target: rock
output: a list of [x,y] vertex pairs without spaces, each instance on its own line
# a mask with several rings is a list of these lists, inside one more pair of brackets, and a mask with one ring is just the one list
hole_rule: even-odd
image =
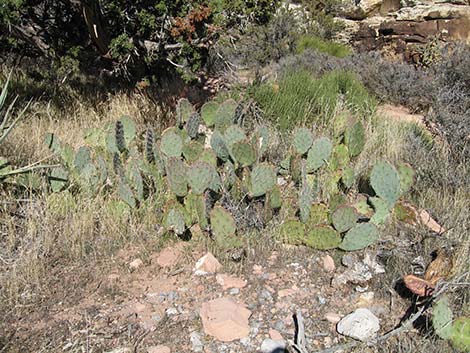
[[364,342],[371,339],[375,337],[380,328],[379,320],[369,309],[361,308],[356,310],[352,313],[346,316],[339,321],[337,325],[337,331],[341,334]]
[[385,273],[385,270],[383,266],[376,261],[376,257],[378,256],[371,256],[371,254],[370,253],[366,253],[365,257],[364,255],[363,263],[368,266],[370,271],[376,274],[381,274]]
[[281,353],[285,352],[286,347],[286,343],[282,340],[276,340],[270,339],[266,338],[268,339],[264,339],[261,345],[261,352],[264,353]]
[[193,331],[190,335],[190,340],[192,347],[192,351],[195,352],[202,352],[204,347],[203,342],[202,344],[201,338],[199,333],[195,331]]
[[238,295],[240,293],[240,289],[238,288],[233,288],[229,290],[229,294],[232,295]]
[[325,255],[327,256],[322,257],[322,261],[323,269],[328,272],[334,272],[336,268],[333,258],[329,255]]
[[360,20],[364,19],[369,16],[375,13],[378,13],[381,7],[383,0],[360,0],[353,3],[346,3],[349,5],[344,6],[341,11],[341,15],[347,19]]
[[222,297],[202,304],[200,314],[205,334],[213,336],[219,340],[224,342],[228,342],[248,336],[250,331],[248,320],[251,315],[251,311],[247,309],[243,306],[235,302],[230,298],[226,298]]
[[213,274],[216,273],[222,269],[222,266],[218,260],[209,252],[202,257],[198,260],[195,266],[195,274],[200,276],[201,275]]
[[141,259],[138,258],[129,263],[129,266],[130,270],[134,271],[138,269],[145,264],[143,262]]
[[283,339],[282,335],[279,332],[279,331],[273,329],[269,329],[269,335],[272,340],[278,341],[282,341]]
[[161,345],[157,346],[154,346],[147,348],[147,353],[171,353],[171,349],[169,347]]
[[324,317],[328,322],[335,324],[337,324],[341,319],[340,315],[336,313],[330,312],[329,312],[325,314]]
[[172,267],[177,264],[178,261],[181,255],[180,249],[172,247],[169,247],[164,249],[157,255],[156,262],[160,267],[164,268],[168,268]]
[[341,262],[342,264],[347,267],[352,267],[358,260],[356,255],[352,254],[346,254],[342,257]]
[[240,289],[245,287],[247,285],[247,281],[241,278],[235,277],[230,276],[226,274],[218,274],[216,277],[217,282],[222,286],[223,290],[229,289],[232,288],[236,288]]
[[426,210],[421,210],[419,213],[419,217],[422,224],[430,230],[438,234],[441,234],[445,232],[445,229],[436,222]]

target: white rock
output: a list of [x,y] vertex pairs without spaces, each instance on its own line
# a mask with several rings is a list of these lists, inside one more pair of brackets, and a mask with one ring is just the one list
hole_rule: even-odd
[[195,332],[195,331],[190,334],[190,339],[192,347],[192,351],[197,352],[202,352],[204,347],[199,334],[199,333]]
[[261,352],[264,353],[280,353],[285,351],[286,347],[286,343],[280,340],[264,339],[261,345]]
[[361,341],[366,341],[376,336],[376,335],[380,328],[379,320],[370,310],[363,308],[359,308],[352,313],[344,317],[340,321],[337,325],[337,332],[345,336],[348,336]]

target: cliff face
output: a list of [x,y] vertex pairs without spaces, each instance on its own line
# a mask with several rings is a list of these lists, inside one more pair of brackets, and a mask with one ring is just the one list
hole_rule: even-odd
[[342,39],[348,41],[359,50],[387,50],[404,55],[406,59],[413,60],[413,54],[419,46],[438,40],[443,41],[463,41],[470,45],[470,0],[419,1],[409,0],[346,0],[341,12],[341,18],[347,26]]

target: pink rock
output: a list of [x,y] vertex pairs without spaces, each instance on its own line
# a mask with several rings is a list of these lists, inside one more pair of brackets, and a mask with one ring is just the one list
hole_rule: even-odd
[[283,289],[278,291],[278,297],[281,298],[293,295],[295,294],[296,290],[295,290],[291,288],[287,289]]
[[230,276],[226,274],[220,274],[216,276],[216,278],[217,282],[222,286],[224,290],[232,288],[239,288],[239,289],[243,288],[247,285],[247,281],[241,278],[235,277]]
[[198,275],[202,275],[211,274],[219,272],[222,268],[222,266],[218,260],[209,252],[202,257],[198,260],[195,266],[195,274]]
[[147,353],[171,353],[171,349],[169,347],[161,345],[157,345],[159,346],[154,346],[150,347],[147,349]]
[[269,335],[272,340],[281,341],[285,340],[284,339],[280,333],[276,330],[272,329],[269,329]]
[[432,231],[438,234],[441,234],[445,232],[445,229],[434,220],[429,213],[425,210],[421,210],[419,213],[419,216],[422,224]]
[[340,315],[336,313],[330,312],[329,312],[325,314],[324,317],[327,321],[334,324],[338,323],[341,319]]
[[263,273],[263,267],[259,265],[256,265],[256,263],[253,267],[253,274],[256,275],[262,275]]
[[129,268],[132,270],[136,270],[142,266],[143,266],[143,261],[140,259],[138,258],[129,263]]
[[177,264],[178,261],[181,255],[180,249],[172,247],[169,247],[164,249],[157,255],[156,262],[160,267],[167,268],[172,267]]
[[203,328],[205,333],[212,336],[221,341],[228,342],[248,336],[250,331],[248,320],[251,315],[251,311],[229,298],[220,298],[203,303],[200,312]]
[[324,270],[328,272],[334,272],[336,268],[335,265],[333,258],[329,255],[325,255],[327,256],[322,257],[322,262]]

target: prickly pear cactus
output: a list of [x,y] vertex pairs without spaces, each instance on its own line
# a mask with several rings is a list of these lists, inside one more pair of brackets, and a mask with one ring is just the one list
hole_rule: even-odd
[[324,225],[320,225],[312,228],[307,234],[304,240],[305,245],[309,246],[316,249],[325,250],[337,248],[341,242],[341,235],[332,228],[328,226]]
[[166,206],[166,211],[164,217],[164,223],[167,230],[172,231],[178,235],[182,235],[186,229],[184,213],[181,206],[175,202],[171,202],[170,204]]
[[328,206],[322,203],[316,203],[311,206],[310,215],[310,216],[306,224],[308,228],[311,228],[318,225],[323,225],[328,223]]
[[188,190],[187,177],[187,168],[184,162],[178,158],[172,157],[167,160],[166,165],[166,171],[168,183],[171,191],[177,196],[182,197],[186,195]]
[[183,145],[183,141],[180,135],[175,132],[175,129],[171,128],[164,131],[161,138],[160,145],[160,149],[163,154],[168,157],[180,157],[182,153]]
[[154,134],[151,128],[146,130],[145,141],[145,158],[147,162],[151,164],[155,162],[154,147]]
[[311,172],[315,171],[324,165],[330,158],[333,146],[329,138],[325,137],[320,137],[314,141],[308,153],[307,158],[307,171]]
[[350,160],[349,155],[349,151],[347,147],[344,144],[340,144],[336,146],[333,149],[329,164],[329,168],[334,171],[347,166]]
[[462,317],[457,319],[453,322],[452,329],[452,333],[450,339],[453,345],[459,350],[463,352],[470,352],[470,318],[466,317]]
[[415,172],[409,164],[405,163],[400,163],[402,164],[399,164],[397,169],[400,181],[400,188],[401,194],[408,192],[411,188],[414,182],[415,176]]
[[440,338],[445,339],[449,339],[452,335],[452,327],[453,315],[450,306],[448,298],[446,296],[442,296],[433,306],[433,312],[432,321],[433,327],[436,333]]
[[136,200],[134,197],[132,190],[128,184],[122,181],[120,181],[118,187],[118,194],[121,199],[129,206],[132,208],[135,208],[137,204],[136,205]]
[[313,194],[312,190],[306,182],[304,182],[299,194],[299,211],[300,219],[303,223],[307,222],[310,216],[311,207],[314,200]]
[[309,150],[312,145],[313,141],[313,136],[310,130],[306,128],[298,128],[294,130],[293,137],[293,145],[294,149],[299,155],[303,155],[304,154]]
[[250,166],[256,162],[257,157],[255,148],[250,144],[246,141],[241,141],[233,144],[231,149],[233,158],[235,162],[239,163],[241,167],[245,167]]
[[253,143],[256,147],[258,150],[258,154],[260,158],[264,156],[267,151],[271,139],[271,135],[268,128],[265,126],[258,126],[253,137]]
[[199,142],[195,140],[192,140],[184,145],[182,149],[182,152],[183,156],[187,162],[193,162],[199,159],[200,159],[201,156],[204,150],[204,146]]
[[280,225],[278,233],[279,239],[281,241],[284,243],[294,245],[298,245],[302,244],[305,238],[305,225],[297,220],[288,220]]
[[201,116],[206,126],[211,127],[213,126],[217,117],[217,112],[219,108],[219,104],[213,101],[212,101],[205,103],[201,108]]
[[354,185],[355,181],[355,174],[354,169],[350,168],[351,167],[347,167],[342,170],[341,181],[344,187],[347,189],[351,188]]
[[50,185],[53,192],[59,192],[61,191],[67,186],[69,173],[64,168],[60,167],[59,168],[55,168],[51,170],[49,178]]
[[193,139],[197,137],[198,135],[199,128],[200,122],[200,117],[198,113],[195,112],[191,114],[186,123],[186,130],[189,137]]
[[357,219],[358,221],[358,216],[354,208],[349,206],[341,206],[333,212],[332,217],[332,222],[334,227],[338,232],[342,233],[347,231],[356,225]]
[[370,200],[375,212],[373,216],[371,217],[370,222],[376,225],[380,225],[385,223],[387,220],[389,216],[390,212],[390,207],[386,201],[378,197],[371,197]]
[[351,251],[359,250],[364,248],[376,242],[379,237],[379,233],[377,228],[374,224],[368,223],[362,223],[358,224],[347,232],[342,242],[339,246],[342,250]]
[[126,152],[127,151],[125,139],[124,134],[124,128],[122,122],[118,120],[115,125],[115,132],[116,146],[118,150],[121,154]]
[[210,142],[211,146],[218,158],[222,160],[222,161],[226,161],[229,157],[229,151],[226,144],[225,140],[223,136],[218,130],[214,131],[211,137]]
[[234,99],[229,99],[221,103],[217,111],[216,118],[214,124],[216,129],[223,132],[231,125],[233,124],[236,110],[238,104]]
[[178,101],[176,109],[176,115],[177,123],[178,127],[182,128],[184,124],[188,121],[191,115],[194,111],[194,108],[187,98],[182,98]]
[[215,236],[220,238],[224,238],[234,236],[236,231],[236,226],[235,221],[232,215],[221,206],[215,206],[210,213],[210,221],[212,230]]
[[388,206],[393,206],[400,196],[401,194],[401,188],[399,175],[395,168],[389,163],[385,161],[379,161],[373,168],[371,173],[370,180],[371,185],[374,190],[378,196],[385,200],[390,205]]
[[251,188],[252,196],[255,197],[263,196],[275,186],[277,181],[276,176],[275,168],[271,165],[267,163],[260,163],[254,167],[251,173]]
[[365,143],[365,131],[362,123],[358,121],[350,126],[347,127],[344,134],[344,140],[345,144],[348,148],[350,156],[353,157],[358,156],[362,151],[364,147]]
[[230,149],[235,143],[246,140],[248,138],[247,137],[244,131],[240,126],[236,125],[231,125],[225,130],[224,135],[224,139],[228,148]]
[[191,188],[192,192],[198,195],[202,195],[211,184],[214,174],[214,170],[213,172],[214,167],[206,162],[198,161],[191,166],[188,170],[187,175],[187,179],[188,183]]

